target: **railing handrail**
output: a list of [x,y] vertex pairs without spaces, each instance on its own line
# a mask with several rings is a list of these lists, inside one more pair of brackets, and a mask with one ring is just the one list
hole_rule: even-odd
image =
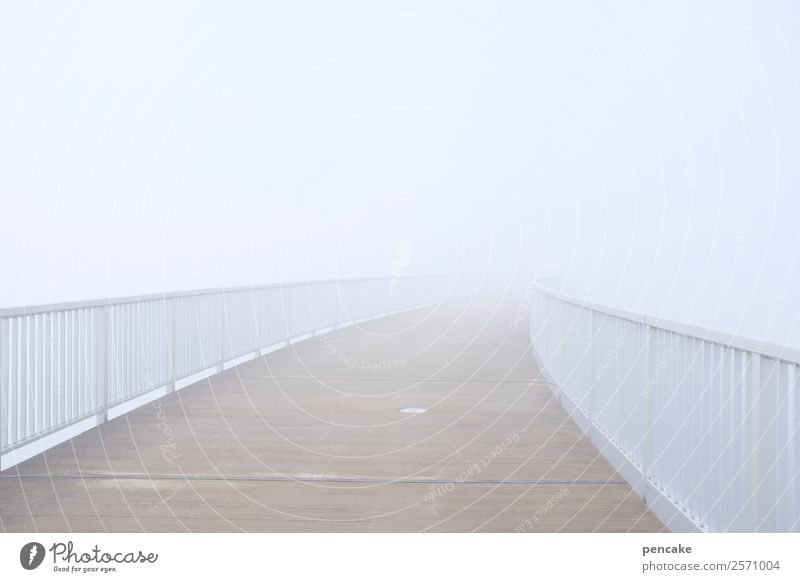
[[748,337],[670,319],[635,312],[579,298],[569,294],[557,291],[537,280],[534,285],[538,290],[546,295],[573,305],[620,318],[636,323],[640,323],[655,328],[724,346],[768,357],[784,362],[800,365],[800,349],[785,346]]
[[5,309],[0,310],[0,440],[0,471],[118,416],[227,369],[304,340],[376,318],[466,298],[466,284],[473,278],[469,275],[426,274],[309,281],[205,289]]
[[234,293],[244,291],[256,291],[274,288],[286,288],[302,286],[326,284],[337,284],[372,281],[382,281],[394,279],[443,278],[452,277],[466,277],[470,275],[450,274],[433,274],[429,275],[404,275],[395,277],[391,276],[359,277],[340,279],[331,279],[309,280],[229,287],[207,288],[195,290],[184,290],[172,292],[125,296],[119,297],[35,305],[0,308],[0,318],[42,314],[54,312],[110,306],[144,302],[165,299],[187,297],[193,297],[223,293]]

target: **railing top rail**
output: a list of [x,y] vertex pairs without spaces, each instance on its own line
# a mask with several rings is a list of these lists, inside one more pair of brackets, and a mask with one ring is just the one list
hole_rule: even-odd
[[536,289],[551,297],[573,305],[589,309],[601,313],[621,318],[632,322],[644,324],[656,328],[732,348],[765,356],[785,362],[800,365],[800,349],[788,347],[752,338],[698,326],[684,322],[638,313],[615,307],[605,305],[576,297],[550,288],[539,282],[535,282]]
[[121,297],[28,306],[0,308],[0,318],[42,314],[55,312],[144,302],[170,298],[193,297],[223,293],[232,293],[244,291],[255,291],[268,289],[296,287],[325,284],[338,284],[399,279],[425,279],[462,277],[468,275],[448,274],[436,275],[411,275],[396,277],[389,276],[301,281],[286,282],[247,286],[225,287],[128,296]]

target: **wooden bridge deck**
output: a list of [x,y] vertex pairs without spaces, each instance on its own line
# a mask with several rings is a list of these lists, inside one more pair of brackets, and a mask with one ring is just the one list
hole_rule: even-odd
[[[513,312],[451,306],[393,316],[301,342],[198,383],[105,424],[0,474],[0,530],[12,531],[662,531],[662,525],[569,420],[540,378],[527,349],[526,327],[512,325]],[[409,407],[427,408],[424,414],[406,414],[400,410]]]

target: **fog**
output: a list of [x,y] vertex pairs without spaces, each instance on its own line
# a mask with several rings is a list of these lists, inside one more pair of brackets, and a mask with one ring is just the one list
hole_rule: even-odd
[[534,277],[577,296],[775,342],[800,346],[797,305],[800,297],[800,41],[796,32],[800,9],[794,2],[561,3],[557,2],[169,2],[59,3],[4,3],[0,9],[0,274],[0,306],[10,306],[219,286],[344,277],[439,273],[475,273],[494,296],[520,302]]

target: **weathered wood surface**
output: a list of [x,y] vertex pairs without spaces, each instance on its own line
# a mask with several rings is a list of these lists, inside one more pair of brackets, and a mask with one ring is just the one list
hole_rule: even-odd
[[[12,531],[662,531],[662,525],[569,420],[539,376],[528,351],[525,323],[513,326],[514,311],[454,305],[394,316],[311,339],[242,365],[145,406],[0,474],[0,530]],[[428,408],[424,414],[404,414],[399,410],[408,407]]]

